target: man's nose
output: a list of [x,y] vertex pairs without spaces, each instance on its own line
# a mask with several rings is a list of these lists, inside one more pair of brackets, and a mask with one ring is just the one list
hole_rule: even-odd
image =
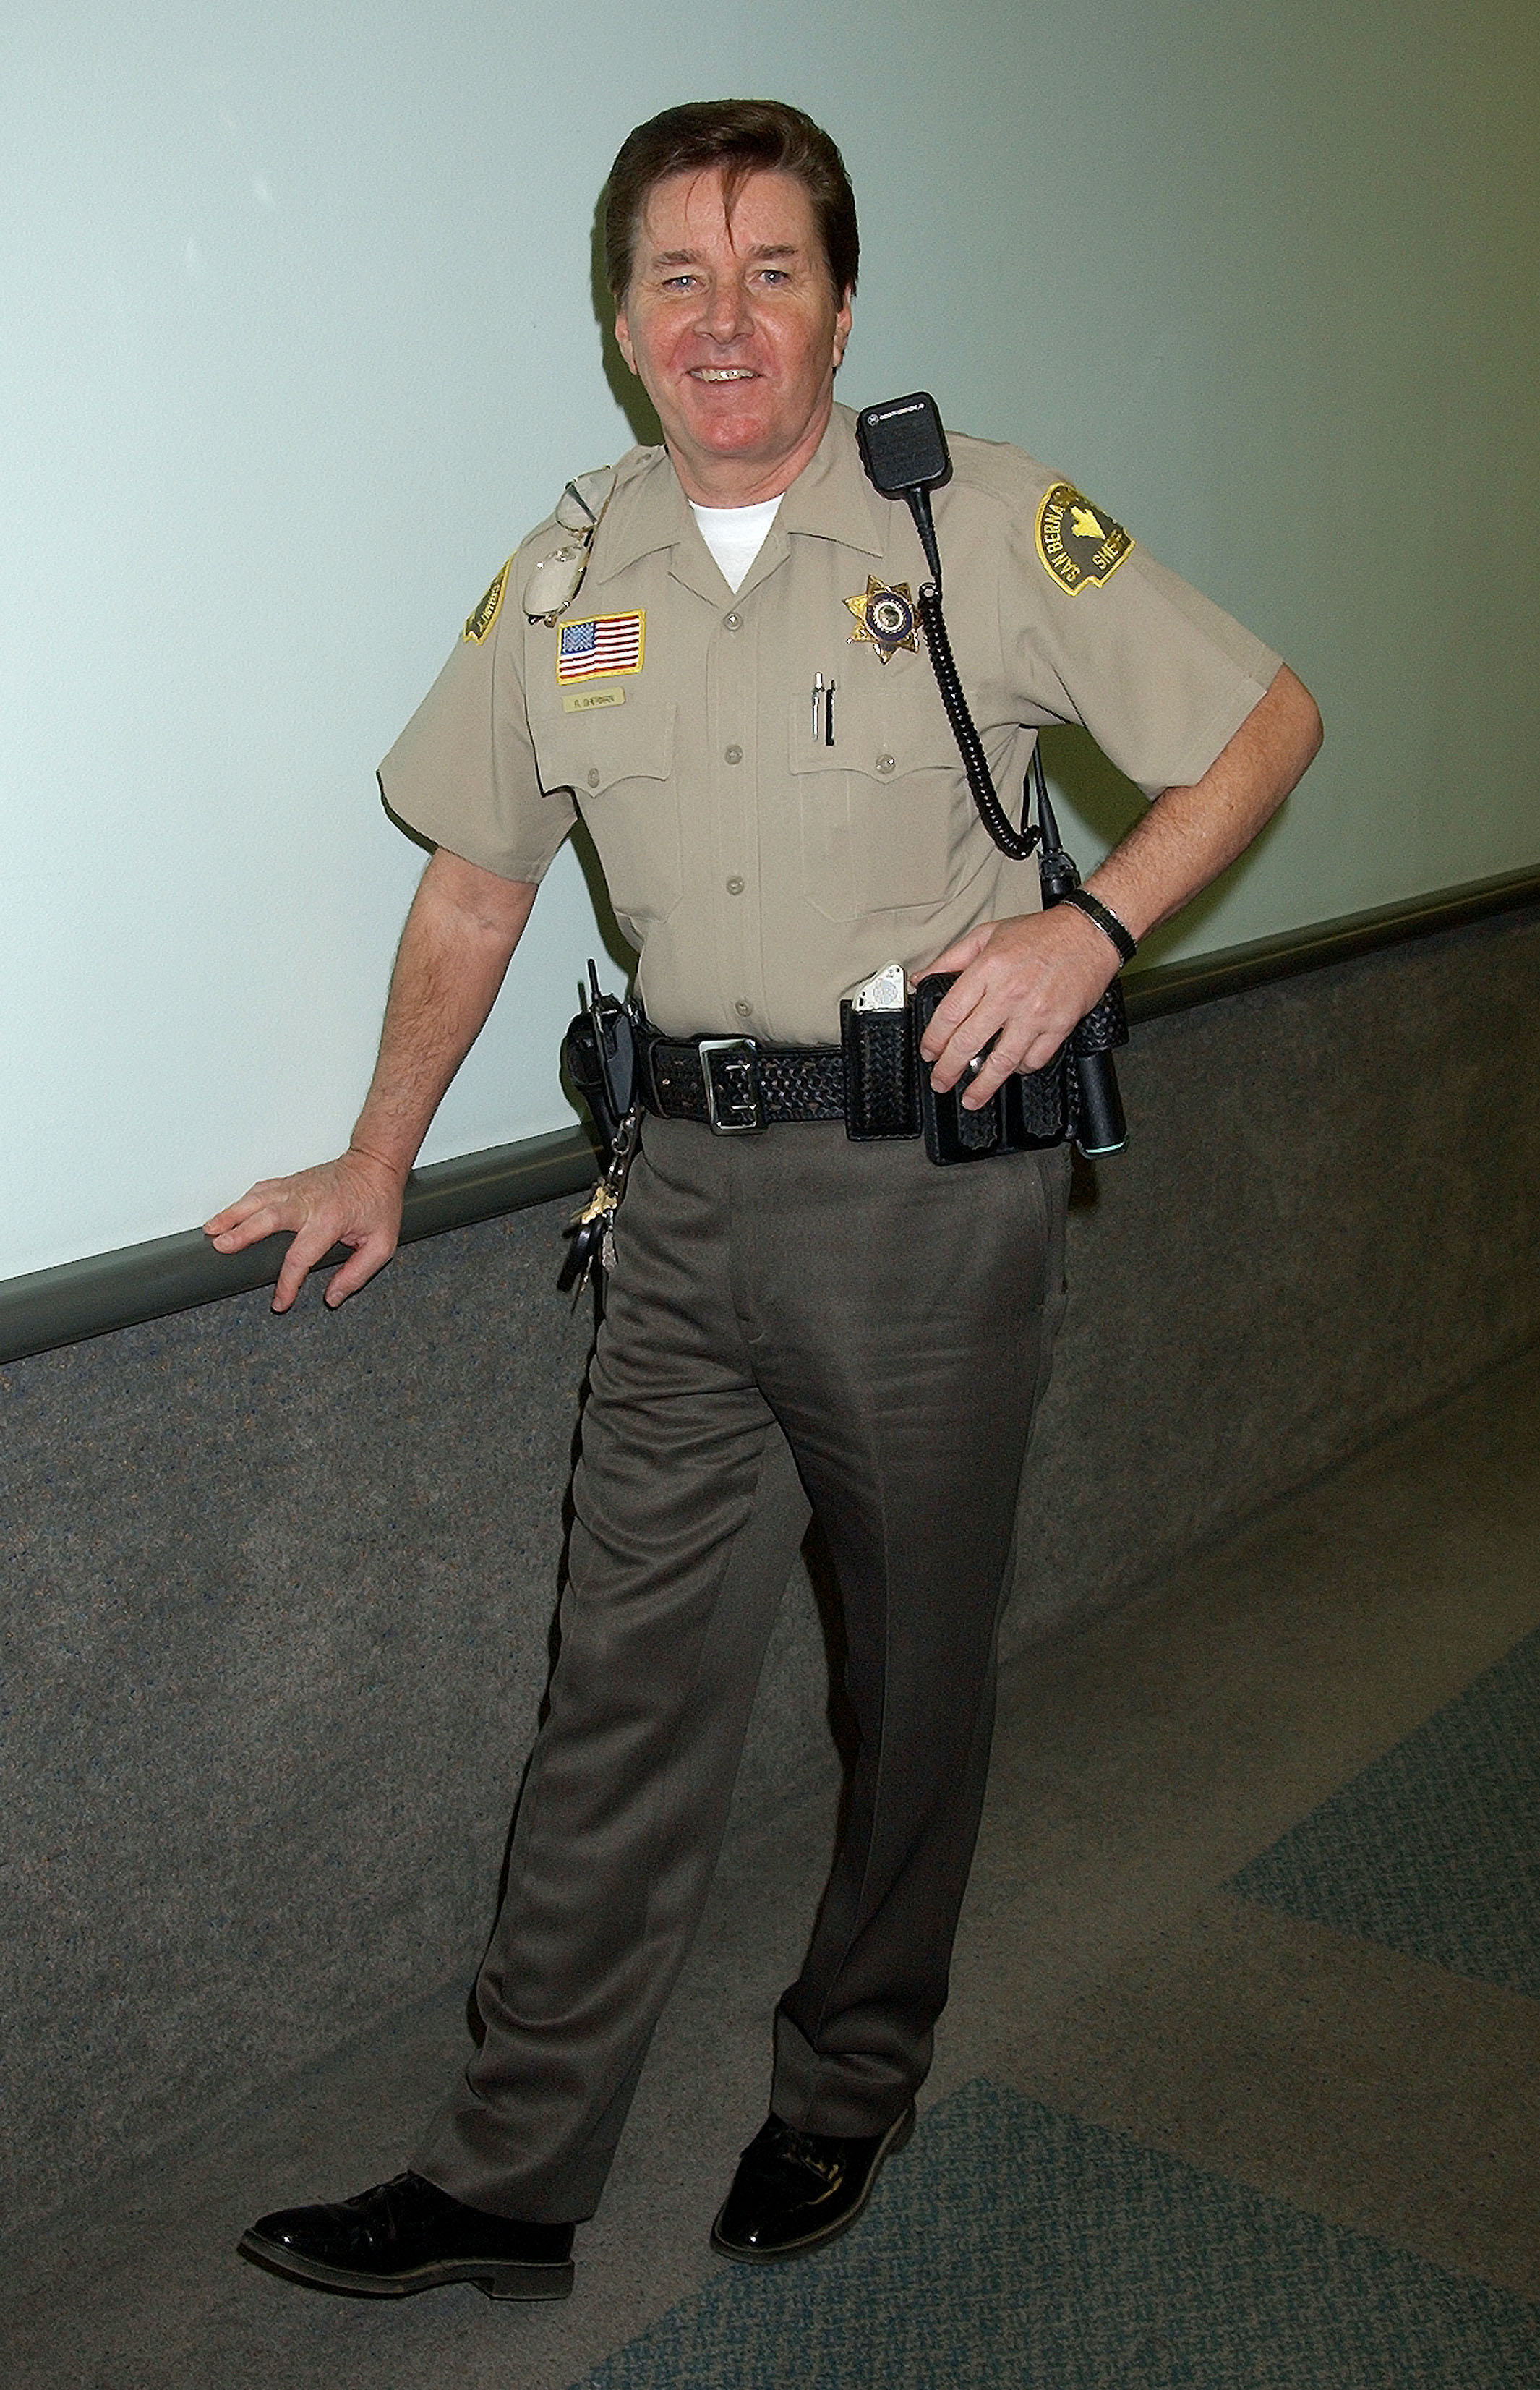
[[751,318],[745,293],[736,280],[728,278],[713,284],[707,292],[701,320],[701,328],[709,337],[718,343],[728,343],[742,336],[751,327]]

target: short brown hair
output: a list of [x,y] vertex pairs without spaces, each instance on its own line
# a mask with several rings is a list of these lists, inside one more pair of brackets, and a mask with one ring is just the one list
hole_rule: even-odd
[[632,278],[635,238],[652,187],[675,173],[725,168],[723,196],[729,222],[737,197],[750,175],[762,171],[784,171],[801,181],[808,192],[838,302],[856,286],[859,246],[854,199],[842,161],[834,141],[804,113],[780,101],[729,100],[684,104],[668,109],[635,129],[622,146],[611,169],[602,202],[607,280],[617,304],[622,304]]

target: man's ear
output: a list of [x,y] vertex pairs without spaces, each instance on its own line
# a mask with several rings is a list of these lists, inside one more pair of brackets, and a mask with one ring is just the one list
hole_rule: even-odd
[[834,349],[834,365],[837,369],[841,363],[851,332],[853,318],[853,292],[847,289],[837,313]]
[[627,315],[623,307],[617,309],[615,320],[615,336],[617,344],[629,370],[635,376],[637,369],[629,333]]

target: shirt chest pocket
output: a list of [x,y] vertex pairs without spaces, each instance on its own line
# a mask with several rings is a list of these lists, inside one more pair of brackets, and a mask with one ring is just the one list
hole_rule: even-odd
[[545,789],[571,788],[598,854],[611,903],[618,913],[642,924],[666,919],[680,901],[683,886],[680,811],[674,777],[675,706],[642,700],[628,687],[622,703],[604,705],[532,724],[541,783]]
[[959,840],[958,794],[967,802],[958,752],[929,671],[888,687],[867,686],[866,674],[850,693],[841,687],[834,697],[835,744],[828,744],[822,708],[815,735],[808,698],[794,700],[789,717],[790,769],[799,800],[803,893],[825,917],[844,921],[888,910],[937,906],[950,893]]

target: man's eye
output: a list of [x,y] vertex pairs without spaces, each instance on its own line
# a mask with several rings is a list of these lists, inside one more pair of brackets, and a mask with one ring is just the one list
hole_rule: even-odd
[[694,287],[696,276],[687,273],[682,273],[674,276],[664,277],[662,287],[667,289],[680,289]]

